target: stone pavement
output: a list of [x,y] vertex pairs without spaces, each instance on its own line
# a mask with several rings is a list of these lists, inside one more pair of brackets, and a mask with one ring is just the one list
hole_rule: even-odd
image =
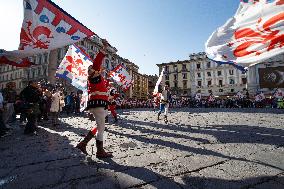
[[[109,189],[116,188],[151,188],[172,189],[176,188],[197,189],[232,189],[236,188],[267,189],[284,189],[284,112],[279,110],[251,109],[175,109],[170,112],[168,125],[156,120],[156,112],[145,110],[129,110],[120,112],[121,121],[116,125],[110,124],[105,136],[107,149],[114,152],[114,158],[105,160],[97,160],[95,155],[87,156],[80,153],[74,146],[95,123],[90,121],[86,118],[80,117],[61,118],[61,125],[56,129],[46,123],[41,125],[37,136],[23,136],[23,129],[16,125],[11,135],[0,139],[0,188],[14,189],[37,188],[44,189],[48,188],[65,189],[70,188],[74,189],[89,188]],[[96,150],[93,139],[88,146],[88,152],[94,154]]]

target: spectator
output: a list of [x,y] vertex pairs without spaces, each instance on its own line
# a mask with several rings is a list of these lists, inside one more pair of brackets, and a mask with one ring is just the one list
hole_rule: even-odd
[[39,105],[41,94],[41,90],[40,92],[39,87],[36,82],[30,81],[28,86],[24,89],[23,90],[20,95],[24,102],[25,106],[25,114],[27,115],[27,119],[28,121],[25,127],[25,129],[24,133],[27,134],[36,134],[37,124],[37,118],[40,113]]
[[15,84],[13,82],[9,82],[8,84],[7,82],[6,88],[3,89],[3,94],[2,94],[4,99],[5,105],[6,112],[5,110],[3,117],[5,125],[7,126],[9,122],[12,122],[16,120],[16,116],[14,108],[14,105],[16,101],[16,98],[17,94],[15,90]]
[[51,101],[51,106],[50,110],[51,118],[52,125],[55,127],[59,125],[59,123],[58,116],[59,118],[59,113],[62,109],[61,105],[62,105],[60,101],[61,101],[61,99],[60,92],[58,90],[54,89],[52,92]]
[[3,96],[1,92],[0,93],[0,137],[3,137],[7,135],[9,133],[6,131],[10,130],[7,128],[6,127],[3,120],[4,106],[3,107],[4,101]]

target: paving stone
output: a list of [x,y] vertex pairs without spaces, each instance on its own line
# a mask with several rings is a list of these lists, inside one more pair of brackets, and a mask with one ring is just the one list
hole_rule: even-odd
[[162,189],[160,188],[165,189],[181,189],[181,186],[180,186],[172,180],[168,179],[162,179],[156,182],[154,182],[150,184],[148,184],[144,186],[139,187],[135,187],[133,188],[149,189]]
[[18,175],[13,175],[5,179],[9,179],[9,181],[2,186],[6,189],[10,189],[21,188],[21,189],[36,188],[44,187],[44,186],[56,184],[60,182],[63,175],[63,171],[61,170],[54,170],[52,171],[43,171],[35,172],[31,174],[27,173],[22,173]]
[[153,172],[147,169],[143,168],[135,168],[133,169],[127,170],[122,172],[118,172],[116,173],[116,177],[119,183],[119,186],[122,188],[128,188],[137,186],[143,184],[147,183],[152,182],[159,179],[159,177]]
[[284,185],[281,184],[277,182],[273,181],[268,181],[270,182],[266,182],[255,186],[250,189],[283,189],[284,187]]
[[81,165],[77,166],[67,167],[64,171],[64,178],[63,176],[62,181],[67,181],[82,178],[84,178],[97,175],[97,167],[90,166],[86,165]]

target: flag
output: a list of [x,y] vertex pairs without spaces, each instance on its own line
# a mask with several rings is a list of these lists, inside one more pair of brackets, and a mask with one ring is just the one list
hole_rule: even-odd
[[68,50],[64,58],[60,64],[56,72],[56,77],[62,78],[68,80],[72,85],[78,89],[84,91],[82,92],[87,91],[88,68],[88,67],[93,64],[92,60],[80,49],[76,46],[74,45],[70,45]]
[[244,94],[241,94],[243,93],[239,91],[238,93],[237,91],[236,97],[239,99],[243,99],[244,98]]
[[80,112],[82,112],[87,108],[88,96],[88,91],[84,91],[82,95],[81,94],[80,103]]
[[162,82],[165,70],[165,69],[163,66],[161,73],[155,86],[155,88],[153,92],[153,94],[159,93],[158,92],[159,86]]
[[195,101],[196,100],[200,101],[202,97],[201,93],[196,93],[195,97]]
[[261,93],[255,96],[255,101],[258,102],[259,102],[265,99],[265,95],[261,92]]
[[133,83],[132,77],[129,74],[124,67],[120,63],[115,69],[110,72],[109,76],[115,81],[116,81],[117,84],[121,86],[124,91],[128,90],[131,86]]
[[242,0],[240,3],[239,8],[234,16],[227,21],[224,25],[216,30],[209,38],[205,45],[205,50],[207,54],[208,58],[222,64],[224,63],[231,64],[240,69],[245,67],[254,65],[279,54],[284,53],[284,0]]
[[39,54],[68,45],[73,44],[84,39],[85,37],[89,37],[95,34],[59,7],[50,0],[24,0],[24,19],[22,25],[20,36],[20,42],[19,49],[14,51],[4,51],[0,52],[0,63],[4,63],[10,64],[16,66],[28,66],[31,65],[21,61],[21,59]]
[[284,93],[281,89],[277,89],[274,94],[273,97],[278,98],[276,99],[283,98],[284,97]]

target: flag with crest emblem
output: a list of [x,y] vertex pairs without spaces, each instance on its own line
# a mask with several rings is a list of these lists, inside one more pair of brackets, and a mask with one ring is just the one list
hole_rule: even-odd
[[234,16],[227,21],[224,25],[216,30],[209,38],[205,46],[205,50],[209,58],[212,59],[218,63],[226,63],[231,64],[239,68],[241,67],[245,67],[254,65],[279,54],[284,53],[284,0],[241,0],[239,8]]
[[[24,19],[22,25],[20,36],[20,42],[19,49],[14,51],[4,51],[0,52],[0,63],[5,63],[10,64],[16,66],[23,66],[21,59],[25,58],[39,54],[68,45],[73,44],[84,39],[85,38],[94,35],[94,33],[51,1],[49,0],[24,0]],[[29,65],[26,63],[27,67]]]

